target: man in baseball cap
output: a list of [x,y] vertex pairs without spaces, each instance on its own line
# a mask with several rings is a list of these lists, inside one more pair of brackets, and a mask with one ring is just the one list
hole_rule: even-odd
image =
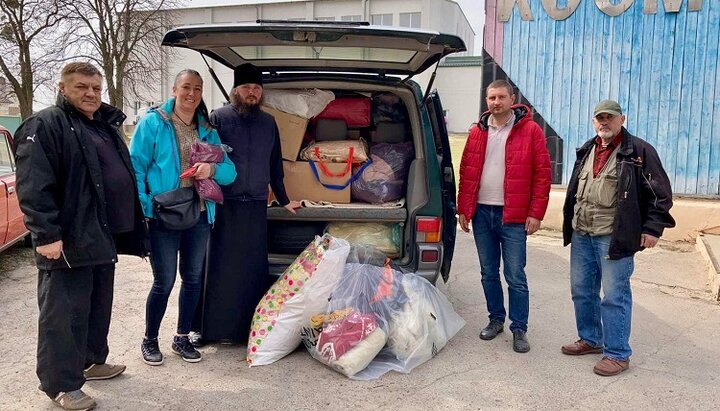
[[[630,280],[634,267],[634,253],[655,246],[664,229],[674,227],[676,223],[669,212],[672,205],[672,192],[669,180],[656,151],[649,143],[630,134],[624,127],[625,117],[618,102],[604,99],[595,106],[592,121],[597,134],[583,145],[577,152],[577,157],[569,184],[563,212],[564,217],[563,228],[564,245],[571,244],[571,291],[579,340],[561,347],[561,352],[567,355],[603,354],[594,367],[594,373],[604,376],[616,375],[628,369],[632,351],[629,344],[632,312],[632,296]],[[604,289],[604,297],[600,299],[600,288]]]
[[595,117],[599,114],[603,113],[608,114],[615,116],[619,116],[622,115],[622,111],[621,107],[617,101],[611,100],[603,100],[596,105],[593,113],[593,117]]

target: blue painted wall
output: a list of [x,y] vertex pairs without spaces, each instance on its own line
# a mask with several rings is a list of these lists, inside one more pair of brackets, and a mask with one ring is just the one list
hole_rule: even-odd
[[[542,7],[541,0],[530,0],[534,21],[523,21],[516,6],[510,20],[502,25],[502,57],[499,63],[535,108],[565,141],[563,182],[567,183],[575,157],[575,149],[595,133],[590,120],[594,103],[607,98],[618,100],[626,112],[626,126],[630,132],[648,141],[656,147],[672,182],[674,193],[720,196],[720,60],[718,49],[720,38],[720,1],[704,0],[701,11],[690,13],[685,0],[679,13],[665,13],[663,0],[658,1],[658,13],[653,15],[643,14],[643,0],[636,0],[626,12],[616,17],[609,17],[600,11],[593,0],[582,0],[576,12],[566,20],[558,21],[551,19]],[[559,0],[557,5],[564,6],[567,2]]]

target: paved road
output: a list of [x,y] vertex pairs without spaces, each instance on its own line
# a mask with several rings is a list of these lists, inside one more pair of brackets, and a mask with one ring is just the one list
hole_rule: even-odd
[[[174,410],[255,410],[296,409],[405,410],[596,409],[713,410],[720,404],[720,347],[720,306],[711,302],[705,288],[705,269],[694,247],[682,244],[646,251],[638,257],[633,281],[635,302],[631,369],[617,378],[602,378],[591,373],[596,356],[570,357],[561,355],[558,347],[576,339],[569,289],[568,252],[553,233],[533,236],[529,242],[528,273],[531,291],[530,354],[514,354],[509,333],[487,343],[476,336],[487,321],[472,237],[460,233],[450,283],[439,285],[468,323],[437,357],[407,375],[391,373],[371,382],[351,381],[318,363],[302,350],[270,366],[247,368],[241,346],[212,346],[203,349],[204,360],[196,364],[186,364],[168,350],[176,319],[176,293],[173,298],[161,330],[161,348],[169,356],[163,366],[152,368],[140,362],[139,344],[143,333],[144,303],[151,283],[150,264],[135,258],[122,258],[116,279],[115,308],[110,338],[111,352],[109,360],[126,363],[128,371],[116,380],[89,382],[84,389],[100,403],[100,409],[131,410],[159,409]],[[0,338],[5,360],[0,372],[0,409],[56,409],[38,389],[34,369],[36,326],[35,272],[30,263],[29,249],[16,248],[0,255],[0,317],[6,320]]]

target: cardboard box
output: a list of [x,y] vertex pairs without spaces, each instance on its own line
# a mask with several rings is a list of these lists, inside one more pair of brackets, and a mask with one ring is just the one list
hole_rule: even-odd
[[284,112],[267,106],[262,106],[262,110],[270,114],[274,117],[279,130],[282,152],[282,158],[285,160],[294,161],[297,159],[307,126],[308,120],[302,117]]
[[[349,185],[344,190],[335,190],[326,188],[321,184],[317,180],[311,169],[309,162],[301,161],[292,162],[290,161],[283,161],[284,179],[284,183],[287,194],[290,200],[299,200],[326,201],[336,203],[350,203],[351,199],[351,189]],[[352,171],[341,177],[329,177],[325,175],[317,163],[315,163],[321,181],[326,184],[343,185],[352,177]],[[342,174],[346,168],[346,164],[336,163],[325,163],[331,174]]]

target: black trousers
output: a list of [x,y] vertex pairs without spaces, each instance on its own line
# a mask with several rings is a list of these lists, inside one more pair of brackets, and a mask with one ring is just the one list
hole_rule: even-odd
[[93,364],[104,364],[109,352],[107,340],[112,308],[115,264],[107,264],[85,267],[47,271],[39,269],[38,280],[38,299],[39,311],[37,361],[37,374],[41,383],[41,390],[52,397],[59,392],[67,392],[79,389],[85,384],[83,370]]

